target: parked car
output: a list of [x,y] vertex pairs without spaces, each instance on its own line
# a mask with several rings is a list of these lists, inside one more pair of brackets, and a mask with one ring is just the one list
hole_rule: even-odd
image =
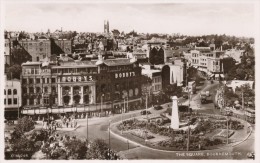
[[139,113],[141,113],[141,115],[151,114],[151,112],[149,111],[143,110]]
[[155,110],[159,110],[163,109],[163,107],[159,105],[155,105],[154,108]]

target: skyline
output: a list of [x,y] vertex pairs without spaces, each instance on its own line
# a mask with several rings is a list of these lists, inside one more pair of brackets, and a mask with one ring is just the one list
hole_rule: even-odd
[[55,3],[51,4],[13,3],[7,3],[5,6],[5,30],[12,31],[43,32],[47,32],[48,28],[52,32],[62,27],[64,31],[91,32],[103,32],[104,20],[109,20],[110,30],[117,29],[121,32],[123,31],[127,33],[133,30],[137,31],[139,33],[166,33],[170,34],[175,33],[179,33],[185,35],[197,35],[220,34],[233,35],[238,36],[253,37],[255,34],[254,4],[212,4],[208,3],[198,4],[183,4],[179,3],[163,4],[121,4],[117,3],[113,4],[109,3],[95,4],[67,4]]

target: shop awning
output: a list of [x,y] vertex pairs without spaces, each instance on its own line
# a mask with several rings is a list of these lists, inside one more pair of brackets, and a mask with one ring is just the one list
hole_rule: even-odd
[[211,74],[210,77],[213,77],[214,75],[215,74]]
[[224,78],[224,75],[222,74],[219,75],[223,78]]
[[219,74],[215,74],[215,77],[219,77]]

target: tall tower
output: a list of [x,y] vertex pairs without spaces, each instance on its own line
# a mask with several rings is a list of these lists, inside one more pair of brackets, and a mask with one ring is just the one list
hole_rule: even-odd
[[107,33],[109,33],[109,21],[107,19]]
[[104,33],[106,33],[106,25],[107,27],[106,23],[106,19],[104,22]]
[[106,21],[105,19],[104,24],[104,33],[109,33],[109,21],[108,20]]

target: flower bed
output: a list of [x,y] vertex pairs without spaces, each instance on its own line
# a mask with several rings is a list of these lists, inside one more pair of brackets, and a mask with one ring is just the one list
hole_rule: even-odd
[[143,130],[139,129],[131,131],[131,134],[140,138],[145,139],[151,139],[155,137],[151,135],[147,132]]

